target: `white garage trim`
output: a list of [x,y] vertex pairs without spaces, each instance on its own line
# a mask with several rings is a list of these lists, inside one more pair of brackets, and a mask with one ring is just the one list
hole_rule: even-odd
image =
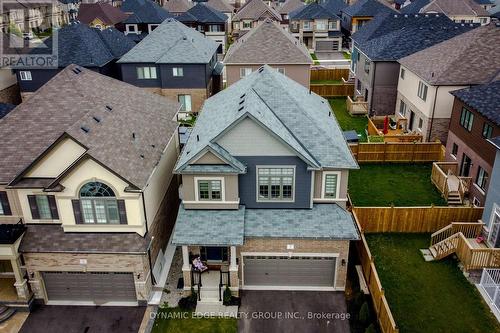
[[[339,262],[338,258],[340,253],[306,253],[276,252],[241,252],[241,281],[242,285],[241,289],[246,290],[286,290],[309,291],[329,291],[344,290],[344,288],[336,288],[337,271]],[[309,287],[305,286],[254,286],[250,285],[246,286],[244,277],[245,267],[245,256],[277,256],[300,257],[332,257],[336,258],[335,262],[333,287],[317,287],[313,286]]]

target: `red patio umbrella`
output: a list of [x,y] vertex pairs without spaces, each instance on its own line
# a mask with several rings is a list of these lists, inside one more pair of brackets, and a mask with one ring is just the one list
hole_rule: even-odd
[[388,132],[389,119],[388,116],[385,116],[384,121],[383,134],[387,134]]

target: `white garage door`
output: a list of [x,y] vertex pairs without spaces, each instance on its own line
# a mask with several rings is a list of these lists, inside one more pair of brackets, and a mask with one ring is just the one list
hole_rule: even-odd
[[286,289],[286,287],[334,287],[336,257],[309,257],[305,256],[289,257],[284,255],[282,256],[244,256],[244,285],[247,287],[278,287],[281,289]]
[[97,303],[114,302],[118,301],[123,302],[137,301],[136,296],[134,280],[132,273],[104,272],[68,272],[58,271],[56,272],[43,272],[44,283],[49,301],[89,301]]
[[339,47],[339,42],[337,41],[317,41],[316,44],[316,50],[317,52],[326,51],[338,51]]

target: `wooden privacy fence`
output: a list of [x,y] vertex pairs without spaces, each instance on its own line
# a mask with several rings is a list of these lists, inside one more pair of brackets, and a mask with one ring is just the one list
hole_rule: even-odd
[[354,84],[311,84],[310,87],[311,91],[325,98],[343,96],[349,96],[354,94]]
[[[361,235],[361,240],[356,242],[356,246],[362,268],[363,274],[369,289],[380,328],[383,333],[388,333],[399,332],[397,326],[390,309],[386,298],[374,263],[374,259],[371,254],[367,242],[363,233]],[[353,212],[355,220],[357,220],[355,212]]]
[[432,162],[442,160],[442,152],[441,143],[437,142],[415,143],[385,142],[383,143],[363,143],[349,144],[352,152],[358,162],[401,162],[405,163],[412,162]]
[[349,69],[326,69],[320,68],[322,69],[311,69],[310,74],[310,79],[311,81],[320,80],[342,80],[342,78],[348,79],[349,75]]
[[482,217],[483,207],[464,207],[431,206],[427,207],[353,207],[353,211],[356,215],[362,231],[369,233],[386,232],[410,232],[421,233],[434,232],[448,225],[453,222],[476,222]]

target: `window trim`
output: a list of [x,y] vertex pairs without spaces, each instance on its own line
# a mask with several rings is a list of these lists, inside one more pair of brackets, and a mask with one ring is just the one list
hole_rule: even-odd
[[[79,197],[81,214],[82,214],[82,220],[84,225],[121,225],[120,216],[120,211],[118,205],[118,200],[116,196],[112,197]],[[106,218],[106,222],[104,223],[98,222],[96,204],[99,201],[104,202],[104,210]],[[116,205],[117,220],[112,222],[109,217],[109,209],[107,204],[108,200],[109,202],[113,201]],[[84,201],[91,203],[93,222],[87,222],[85,216],[85,210],[83,204]]]
[[[451,148],[450,156],[456,160],[457,158],[458,153],[459,149],[458,143],[457,145],[455,142],[453,142]],[[457,147],[455,154],[454,152],[454,147]]]
[[[474,183],[477,187],[483,193],[481,194],[485,194],[488,188],[488,179],[490,175],[489,174],[484,168],[479,165],[477,171]],[[482,171],[482,175],[481,179],[483,182],[485,187],[483,189],[482,185],[484,185],[479,183],[481,170]]]
[[[184,77],[183,68],[184,67],[172,67],[172,76],[175,77]],[[180,72],[180,76],[179,74]]]
[[[321,199],[332,200],[336,200],[340,199],[340,191],[341,175],[341,171],[323,171],[322,174],[322,182],[321,195]],[[325,196],[326,192],[326,177],[327,175],[331,175],[333,174],[337,175],[336,193],[336,197],[332,198],[333,197],[327,197]]]
[[[277,66],[276,71],[281,74],[286,75],[285,68],[286,67],[278,67]],[[280,71],[281,70],[283,71]]]
[[[494,129],[492,125],[486,121],[483,124],[482,133],[482,137],[486,139],[489,139],[493,137],[493,129]],[[489,136],[485,135],[485,128],[489,130],[486,134],[489,134]]]
[[[157,67],[155,66],[137,66],[136,69],[137,80],[157,80],[158,78],[158,74]],[[147,77],[144,75],[145,73],[144,69],[147,68],[148,68],[149,73],[149,77]],[[143,76],[141,79],[139,73],[141,69],[143,73]],[[154,77],[150,74],[152,73],[151,69],[153,69],[154,67]]]
[[[136,24],[126,24],[125,27],[125,34],[139,34],[138,25]],[[135,28],[132,30],[129,28],[131,27]]]
[[[202,176],[198,177],[194,177],[195,198],[195,202],[200,203],[224,203],[226,202],[225,193],[225,177],[209,177]],[[221,199],[200,199],[199,196],[199,187],[198,185],[199,181],[211,181],[213,180],[219,180],[221,183]]]
[[32,81],[32,75],[31,71],[30,71],[22,70],[24,71],[19,71],[19,76],[21,81]]
[[[474,113],[466,107],[462,107],[459,122],[462,128],[469,132],[471,132],[473,127],[474,121]],[[469,117],[466,116],[469,115]]]
[[417,96],[422,100],[425,102],[427,100],[428,86],[429,85],[425,84],[422,80],[419,80],[418,88],[417,92]]
[[[240,70],[240,79],[243,78],[244,78],[252,74],[253,72],[253,68],[249,67],[241,67]],[[250,69],[250,73],[248,74],[247,75],[246,70]]]
[[[261,203],[295,203],[296,181],[296,165],[255,165],[255,181],[256,185],[255,189],[256,195],[256,202]],[[259,169],[291,169],[293,170],[292,193],[292,197],[289,199],[278,200],[274,199],[263,199],[259,198],[259,175],[258,173]]]
[[[193,100],[191,95],[189,94],[178,94],[177,98],[179,103],[181,104],[180,112],[192,112],[193,106]],[[189,96],[189,111],[185,106],[185,101],[184,103],[180,101],[180,97],[182,96]]]
[[493,224],[497,215],[500,216],[500,207],[497,203],[493,203],[493,208],[492,206],[490,220],[488,226],[488,237],[487,242],[490,246],[494,246],[494,243],[492,243],[496,240],[492,240],[493,233]]

